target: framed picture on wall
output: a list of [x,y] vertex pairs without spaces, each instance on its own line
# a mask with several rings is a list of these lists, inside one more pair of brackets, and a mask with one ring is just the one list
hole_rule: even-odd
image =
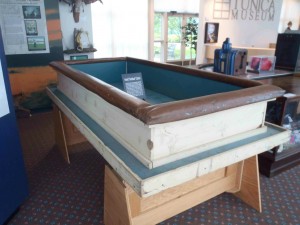
[[29,5],[31,6],[22,6],[23,13],[24,19],[41,19],[41,13],[40,6],[37,6],[33,5],[35,6]]
[[30,51],[36,51],[45,50],[46,48],[45,37],[27,37],[27,43],[29,52]]
[[215,23],[207,22],[205,25],[205,32],[204,43],[217,43],[218,41],[218,35],[219,27],[219,23]]
[[36,20],[26,20],[24,21],[25,25],[26,35],[31,36],[39,35],[38,34],[38,32]]

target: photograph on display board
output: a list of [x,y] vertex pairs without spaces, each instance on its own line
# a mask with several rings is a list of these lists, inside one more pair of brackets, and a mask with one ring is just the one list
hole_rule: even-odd
[[26,35],[29,36],[34,36],[38,35],[38,32],[36,20],[26,20],[24,21],[25,25]]
[[34,51],[45,50],[46,48],[45,38],[43,37],[27,37],[27,43],[29,52],[30,51]]
[[41,19],[41,15],[40,6],[22,6],[23,11],[24,19]]
[[205,43],[217,43],[218,41],[218,35],[219,27],[219,23],[206,23],[205,26]]

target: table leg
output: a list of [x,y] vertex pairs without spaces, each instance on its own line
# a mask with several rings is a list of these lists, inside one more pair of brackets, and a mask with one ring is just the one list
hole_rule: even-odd
[[129,185],[118,176],[112,169],[107,166],[105,169],[104,200],[104,223],[107,225],[153,225],[173,216],[214,197],[224,192],[232,190],[236,190],[240,188],[241,170],[244,164],[240,162],[220,169],[192,180],[175,187],[170,188],[159,193],[148,197],[141,197],[137,195]]
[[260,212],[262,212],[261,200],[260,187],[259,175],[258,164],[258,160],[257,155],[252,157],[245,160],[244,161],[244,166],[242,175],[241,188],[238,192],[237,192],[233,194],[244,201],[244,202]]
[[54,123],[55,133],[55,138],[56,144],[63,157],[67,163],[70,163],[68,148],[66,140],[65,130],[62,119],[62,113],[56,105],[54,103],[53,108]]
[[118,177],[116,175],[107,165],[105,168],[104,195],[104,225],[131,225],[130,215],[131,215],[130,209],[130,205],[128,197],[128,191],[123,181]]
[[54,120],[55,130],[55,137],[56,143],[62,155],[66,162],[70,163],[69,152],[70,154],[70,146],[88,141],[64,114],[55,104],[53,107]]

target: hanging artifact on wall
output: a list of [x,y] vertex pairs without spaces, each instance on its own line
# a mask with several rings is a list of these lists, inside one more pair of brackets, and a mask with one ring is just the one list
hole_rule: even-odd
[[73,14],[74,21],[77,23],[79,22],[80,12],[82,7],[82,9],[83,13],[84,11],[84,3],[85,5],[93,3],[97,1],[99,1],[103,4],[104,3],[100,0],[60,0],[60,2],[62,2],[67,3],[70,7],[71,5],[71,11]]
[[73,36],[74,44],[74,49],[70,49],[64,50],[64,53],[67,54],[84,53],[88,53],[95,52],[98,50],[94,48],[92,43],[91,42],[89,37],[89,33],[81,28],[82,29],[78,29],[74,28]]

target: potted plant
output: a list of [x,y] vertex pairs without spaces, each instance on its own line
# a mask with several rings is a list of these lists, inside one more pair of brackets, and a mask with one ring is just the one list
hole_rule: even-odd
[[187,24],[186,25],[182,27],[183,37],[186,47],[189,47],[190,53],[190,58],[189,65],[191,65],[193,49],[195,52],[195,59],[196,57],[197,44],[198,28],[198,22],[195,18],[191,18],[191,17],[187,20]]

